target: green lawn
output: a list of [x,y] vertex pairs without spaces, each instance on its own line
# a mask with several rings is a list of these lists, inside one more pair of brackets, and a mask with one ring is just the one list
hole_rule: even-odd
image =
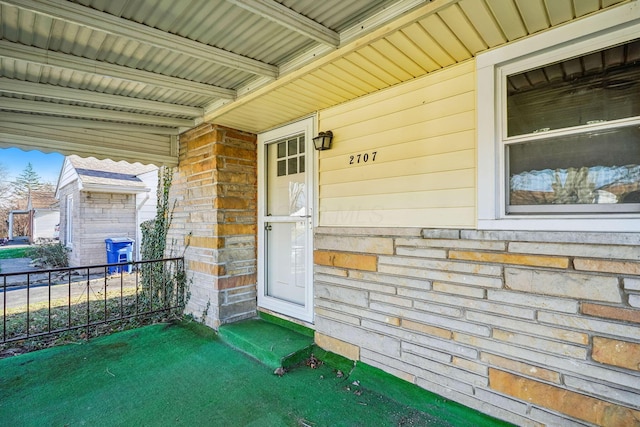
[[[8,259],[21,258],[28,257],[28,251],[32,248],[26,247],[13,248],[9,247],[0,247],[0,259]],[[0,274],[2,271],[1,266],[0,268]]]
[[0,247],[0,259],[8,259],[28,257],[27,253],[31,249],[28,247],[13,248],[9,247]]

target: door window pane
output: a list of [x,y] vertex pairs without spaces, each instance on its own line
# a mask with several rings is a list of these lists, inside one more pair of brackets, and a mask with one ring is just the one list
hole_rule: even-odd
[[297,138],[295,139],[290,139],[288,142],[288,155],[291,156],[296,155],[298,152],[298,142]]
[[267,159],[268,163],[267,172],[267,215],[282,216],[306,216],[306,181],[304,164],[305,156],[298,154],[292,156],[286,155],[281,158],[282,148],[289,149],[290,141],[294,141],[295,152],[298,153],[298,137],[281,142],[277,142],[267,145]]
[[288,161],[288,174],[296,174],[298,173],[297,166],[297,160],[299,160],[295,157],[293,158],[289,158]]

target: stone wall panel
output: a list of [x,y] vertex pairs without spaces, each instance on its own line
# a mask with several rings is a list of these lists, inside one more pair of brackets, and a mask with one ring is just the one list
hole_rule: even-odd
[[[537,232],[427,229],[417,233],[403,228],[395,234],[388,229],[320,228],[315,233],[322,236],[322,252],[339,241],[341,250],[364,259],[371,256],[377,260],[364,270],[359,263],[316,263],[317,284],[332,283],[331,293],[317,292],[316,303],[320,308],[315,334],[349,343],[362,361],[467,406],[522,426],[563,425],[640,426],[640,279],[638,265],[640,233]],[[367,242],[380,242],[392,240],[393,253],[367,252]]]

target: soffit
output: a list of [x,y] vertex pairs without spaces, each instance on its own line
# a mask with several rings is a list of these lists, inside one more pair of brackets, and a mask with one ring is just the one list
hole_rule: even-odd
[[424,75],[470,59],[479,53],[626,2],[622,0],[455,0],[451,1],[435,1],[413,11],[354,43],[343,46],[335,52],[300,71],[295,79],[275,81],[263,90],[206,115],[207,120],[228,126],[257,132],[311,113]]
[[99,157],[168,164],[177,164],[176,135],[206,120],[248,131],[259,132],[317,111],[472,58],[475,54],[629,0],[373,0],[181,0],[0,0],[0,146],[17,146]]
[[[370,31],[368,20],[391,8],[396,16],[426,0],[325,0],[321,2],[306,0],[183,0],[178,2],[163,0],[1,0],[0,8],[0,145],[93,156],[169,164],[177,163],[176,135],[202,122],[205,108],[234,101],[240,92],[246,93],[281,76],[283,66],[295,59],[296,67],[340,46],[340,31],[360,25],[359,33]],[[131,136],[144,135],[138,144]]]

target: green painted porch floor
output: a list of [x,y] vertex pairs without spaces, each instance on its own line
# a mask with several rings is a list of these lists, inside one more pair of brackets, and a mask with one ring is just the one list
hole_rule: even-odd
[[[485,426],[505,424],[411,386],[374,368],[359,364],[355,367],[344,359],[320,352],[328,360],[317,369],[312,369],[301,363],[281,377],[272,374],[272,369],[226,344],[211,330],[195,323],[153,325],[94,339],[84,343],[67,345],[0,360],[0,424],[10,426],[351,426]],[[341,377],[336,374],[337,366],[354,368]],[[266,336],[263,324],[253,322],[256,329]]]

